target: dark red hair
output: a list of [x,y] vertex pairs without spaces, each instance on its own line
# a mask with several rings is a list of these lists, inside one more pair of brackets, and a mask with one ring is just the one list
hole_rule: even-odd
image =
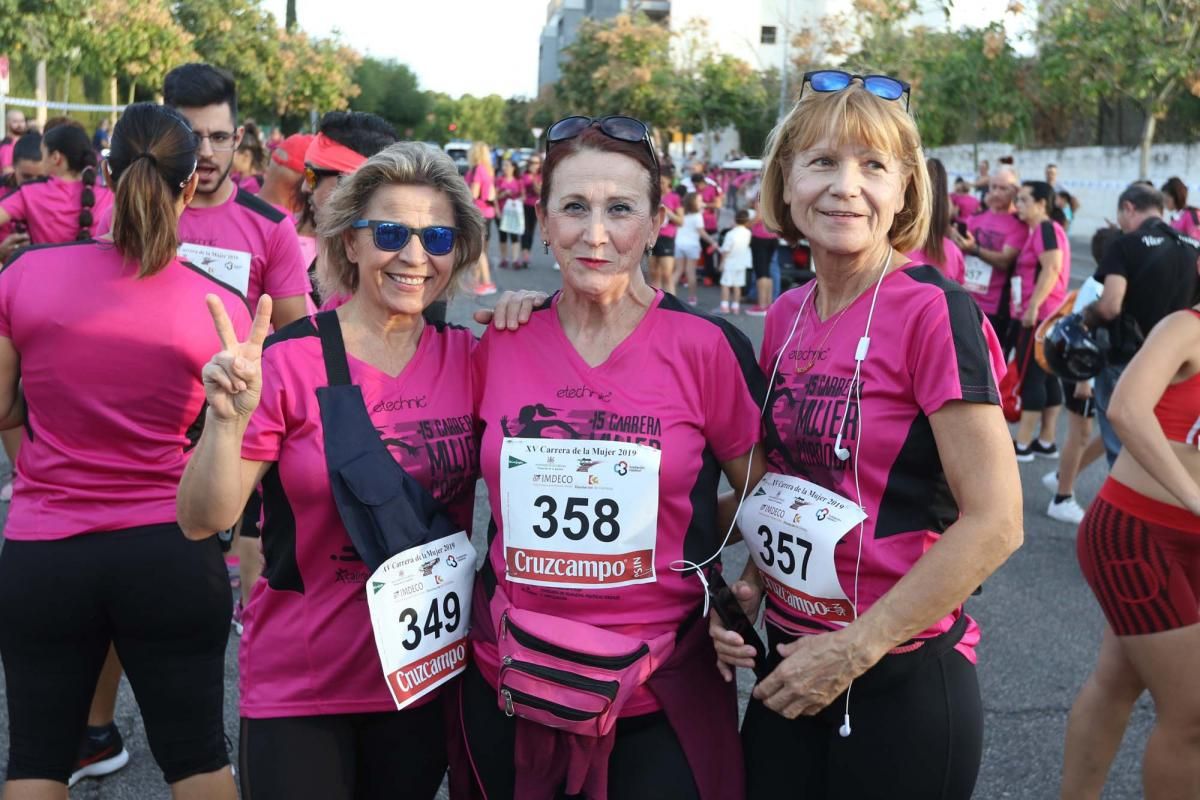
[[588,128],[576,137],[551,145],[543,161],[542,170],[543,179],[540,199],[543,209],[547,206],[553,174],[559,162],[571,155],[586,150],[591,150],[619,154],[633,159],[646,171],[648,195],[652,214],[657,211],[661,202],[661,185],[659,179],[659,174],[646,142],[627,142],[613,138],[604,133],[596,125]]

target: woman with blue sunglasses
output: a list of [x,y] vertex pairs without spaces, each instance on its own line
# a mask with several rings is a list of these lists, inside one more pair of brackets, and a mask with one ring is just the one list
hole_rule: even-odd
[[[253,800],[433,798],[442,780],[447,761],[440,687],[452,671],[418,683],[412,677],[449,663],[430,656],[402,675],[382,670],[365,585],[373,571],[394,554],[470,531],[477,471],[471,331],[423,319],[423,312],[479,260],[485,224],[450,157],[421,143],[402,142],[382,150],[339,184],[321,214],[321,253],[336,291],[350,297],[341,307],[301,319],[267,339],[237,340],[223,312],[211,307],[223,348],[203,370],[208,401],[207,424],[179,490],[179,521],[189,537],[202,538],[233,524],[254,485],[263,484],[265,570],[245,608],[240,668],[242,796]],[[404,631],[415,659],[466,634],[468,609],[463,599],[430,595],[419,581],[404,594],[420,622]],[[425,562],[431,582],[451,558]]]
[[[966,292],[935,267],[912,262],[904,254],[923,243],[930,226],[930,182],[916,126],[907,112],[907,86],[894,78],[823,71],[808,74],[799,103],[771,135],[760,200],[766,225],[790,240],[808,238],[817,279],[782,295],[768,311],[759,365],[769,377],[764,437],[771,470],[736,514],[752,558],[733,591],[752,620],[765,599],[769,672],[755,686],[742,729],[750,799],[881,797],[966,800],[972,793],[982,754],[982,705],[973,661],[980,630],[961,608],[966,598],[1021,542],[1020,483],[999,402],[997,375],[1004,367],[994,332]],[[714,616],[710,627],[727,681],[734,667],[753,667],[755,650]]]

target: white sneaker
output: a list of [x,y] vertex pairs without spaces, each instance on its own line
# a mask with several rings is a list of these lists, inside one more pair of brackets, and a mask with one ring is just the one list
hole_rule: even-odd
[[1047,508],[1047,515],[1053,519],[1070,524],[1077,525],[1082,522],[1086,512],[1075,500],[1073,496],[1057,503],[1052,499]]
[[1046,489],[1053,492],[1057,492],[1058,484],[1058,472],[1055,470],[1047,473],[1042,477],[1041,482]]

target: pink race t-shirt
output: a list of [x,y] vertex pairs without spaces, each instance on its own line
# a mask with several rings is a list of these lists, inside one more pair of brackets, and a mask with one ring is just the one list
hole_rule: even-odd
[[[680,558],[700,563],[719,550],[725,531],[718,529],[715,513],[721,463],[745,455],[760,436],[755,396],[764,386],[747,337],[727,322],[693,312],[673,296],[659,292],[638,327],[599,366],[588,366],[568,339],[559,320],[560,294],[534,314],[518,332],[486,331],[476,356],[479,418],[484,426],[480,463],[491,501],[495,533],[489,548],[490,566],[514,606],[579,621],[633,636],[649,638],[674,630],[703,602],[703,586],[695,574],[684,576],[670,568]],[[578,439],[641,445],[660,454],[653,546],[653,581],[612,588],[529,585],[508,580],[502,481],[517,481],[514,491],[528,491],[538,480],[527,472],[514,472],[501,462],[504,437],[553,440],[559,446]],[[610,490],[627,508],[615,518],[630,527],[629,493],[652,476],[618,457],[587,459],[562,455],[563,477]],[[477,642],[475,651],[492,683],[498,670],[497,646]],[[658,705],[643,686],[625,708],[625,715],[645,713]],[[570,548],[565,527],[546,547]]]
[[1171,224],[1176,229],[1188,236],[1194,239],[1200,239],[1200,210],[1189,206],[1183,210]]
[[[328,384],[314,320],[303,317],[269,338],[263,356],[263,396],[244,436],[242,458],[274,464],[263,479],[263,545],[266,567],[244,611],[244,634],[239,655],[241,715],[253,718],[395,711],[395,705],[384,678],[372,632],[365,591],[368,570],[356,552],[334,504],[324,452],[324,435],[316,389]],[[392,377],[348,354],[351,382],[360,387],[369,416],[397,462],[436,498],[447,504],[452,519],[470,533],[477,471],[477,436],[474,418],[471,355],[476,343],[470,331],[450,325],[427,323],[412,359],[399,375]]]
[[473,200],[484,218],[489,220],[495,218],[495,208],[491,200],[495,187],[495,180],[491,171],[484,167],[477,166],[471,168],[464,177],[474,196],[474,187],[477,183],[479,189],[478,196]]
[[[190,206],[184,210],[179,225],[181,253],[186,254],[189,245],[232,251],[239,258],[249,257],[250,263],[246,297],[251,308],[255,308],[261,295],[265,293],[276,299],[306,295],[311,290],[306,270],[312,259],[305,260],[300,248],[295,227],[290,216],[245,190],[238,189],[226,202],[218,206],[200,208]],[[221,271],[218,262],[217,275]]]
[[1021,319],[1031,301],[1037,281],[1042,269],[1039,258],[1042,253],[1057,250],[1062,253],[1062,262],[1057,279],[1049,294],[1039,307],[1037,319],[1042,322],[1058,308],[1066,297],[1071,265],[1070,244],[1066,233],[1059,223],[1052,220],[1045,220],[1036,228],[1030,229],[1016,262],[1014,277],[1020,280],[1020,296],[1012,295],[1010,312],[1013,319]]
[[[76,241],[81,230],[80,219],[84,186],[83,181],[65,181],[54,176],[43,179],[36,179],[20,186],[17,190],[0,201],[0,206],[15,221],[21,221],[27,225],[32,244],[52,244]],[[112,193],[105,187],[96,184],[92,188],[94,202],[90,209],[93,221],[88,230],[94,234],[101,230],[98,220],[111,213]]]
[[965,263],[962,251],[949,237],[943,237],[943,263],[939,264],[927,253],[923,250],[913,250],[907,254],[908,258],[917,264],[928,264],[940,267],[944,274],[953,281],[961,285],[964,281]]
[[540,194],[542,186],[542,176],[540,172],[536,174],[530,173],[524,174],[520,179],[523,191],[523,204],[532,207],[536,205],[540,198]]
[[7,169],[13,165],[13,151],[16,141],[9,137],[5,137],[4,141],[0,141],[0,170]]
[[[999,213],[988,210],[980,214],[970,217],[967,221],[967,228],[982,249],[1001,253],[1007,246],[1019,251],[1024,244],[1028,234],[1027,226],[1012,213]],[[969,255],[965,257],[965,286],[985,314],[994,314],[998,312],[1005,283],[1009,279],[1006,271],[988,264],[977,257]]]
[[505,178],[501,177],[496,180],[496,185],[497,199],[501,206],[509,199],[515,199],[523,202],[524,192],[520,179],[516,177],[510,178]]
[[958,209],[958,219],[964,221],[969,217],[974,215],[978,210],[980,206],[980,201],[975,195],[953,192],[949,194],[949,199]]
[[752,238],[774,240],[779,239],[778,235],[767,228],[761,217],[759,215],[751,227],[751,232]]
[[[887,276],[880,287],[871,326],[869,350],[861,368],[861,404],[847,401],[858,346],[872,305],[873,287],[854,300],[844,313],[818,321],[808,285],[787,291],[773,304],[766,318],[760,364],[767,375],[779,364],[764,422],[768,459],[775,472],[801,477],[859,503],[868,514],[862,530],[862,559],[858,582],[857,608],[860,615],[893,586],[960,515],[938,457],[929,418],[950,401],[999,404],[998,382],[1005,365],[995,334],[967,293],[933,266],[904,267]],[[786,606],[768,593],[767,622],[791,636],[830,627],[813,616]],[[855,600],[855,571],[860,535],[857,525],[845,534],[835,552],[837,576],[847,599]],[[973,661],[979,630],[973,623],[957,648]],[[960,613],[958,609],[919,636],[930,637],[948,630]],[[834,452],[838,431],[851,458],[842,462]],[[757,549],[765,544],[751,533],[746,546]]]
[[220,297],[240,338],[249,331],[250,315],[243,299],[193,266],[174,260],[156,275],[140,279],[110,243],[93,241],[35,248],[20,253],[0,274],[0,335],[9,338],[21,358],[21,378],[28,412],[4,537],[14,540],[49,540],[174,521],[177,488],[192,444],[187,431],[202,413],[205,398],[200,370],[221,347],[205,302],[207,293]]
[[[668,192],[662,196],[661,202],[662,206],[677,213],[682,209],[682,202],[679,196],[674,192]],[[677,231],[677,226],[668,219],[660,229],[659,236],[674,237]]]

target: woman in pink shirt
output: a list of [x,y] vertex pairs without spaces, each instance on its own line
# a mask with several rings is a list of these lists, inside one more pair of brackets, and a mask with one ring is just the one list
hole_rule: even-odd
[[30,182],[0,201],[0,226],[11,220],[26,223],[32,244],[49,244],[90,239],[95,223],[112,203],[112,195],[106,187],[97,185],[96,157],[87,133],[75,123],[66,122],[53,127],[44,134],[42,142],[47,179]]
[[[505,213],[507,204],[511,202],[519,212],[523,233],[524,215],[524,189],[520,180],[516,175],[515,167],[511,160],[505,159],[501,165],[501,175],[496,181],[496,204],[502,215]],[[499,233],[501,261],[499,266],[503,269],[508,267],[521,268],[517,258],[519,241],[521,234],[509,232],[500,227]]]
[[1200,239],[1200,210],[1195,207],[1188,205],[1189,194],[1187,185],[1178,177],[1171,177],[1162,187],[1165,210],[1174,216],[1172,226],[1186,235],[1196,239]]
[[495,181],[490,152],[487,144],[483,142],[474,142],[469,153],[469,168],[464,177],[473,197],[475,205],[484,219],[484,245],[474,272],[475,282],[474,293],[481,296],[495,294],[497,288],[491,279],[488,252],[492,220],[496,218],[496,194]]
[[[116,191],[111,235],[106,238],[26,250],[0,272],[0,428],[25,427],[14,494],[0,552],[0,655],[4,659],[11,736],[5,796],[65,800],[102,665],[112,643],[135,691],[153,755],[176,799],[234,800],[236,793],[226,751],[223,720],[224,658],[231,615],[228,579],[218,540],[188,542],[175,523],[175,497],[205,400],[200,374],[215,339],[206,330],[205,298],[231,320],[229,329],[245,336],[251,325],[243,297],[199,268],[176,258],[178,218],[196,190],[196,144],[186,120],[175,110],[145,102],[128,107],[115,127],[107,166]],[[118,735],[113,752],[124,752]]]
[[[422,312],[479,259],[485,224],[456,168],[446,153],[419,143],[402,141],[379,152],[341,182],[322,211],[319,229],[323,256],[345,304],[289,324],[266,341],[238,339],[218,311],[214,314],[223,347],[203,370],[208,402],[207,423],[179,489],[179,520],[189,538],[208,539],[238,519],[253,488],[262,482],[265,569],[245,608],[239,661],[241,722],[240,769],[244,796],[258,800],[434,798],[447,766],[440,683],[454,676],[437,652],[448,643],[452,654],[466,630],[466,600],[439,597],[417,577],[401,587],[415,622],[404,631],[404,648],[414,659],[409,670],[383,670],[368,604],[368,581],[387,580],[377,568],[395,553],[436,543],[470,529],[477,473],[470,330],[425,320]],[[442,555],[425,562],[430,585],[459,563]]]
[[538,197],[541,191],[541,155],[533,154],[527,162],[520,179],[523,191],[524,230],[521,236],[521,253],[519,267],[527,269],[530,265],[531,251],[535,233],[537,229],[536,208]]
[[665,172],[660,178],[662,198],[661,203],[665,211],[666,217],[649,257],[648,282],[650,286],[661,289],[666,293],[674,295],[676,290],[675,261],[675,238],[677,226],[683,222],[682,201],[679,195],[673,191],[672,184],[673,175]]
[[946,171],[939,159],[931,158],[926,161],[933,189],[929,231],[921,247],[908,253],[908,257],[915,262],[933,265],[942,271],[948,278],[961,285],[964,281],[965,261],[961,250],[948,236],[951,217],[950,196],[943,190],[946,184]]

